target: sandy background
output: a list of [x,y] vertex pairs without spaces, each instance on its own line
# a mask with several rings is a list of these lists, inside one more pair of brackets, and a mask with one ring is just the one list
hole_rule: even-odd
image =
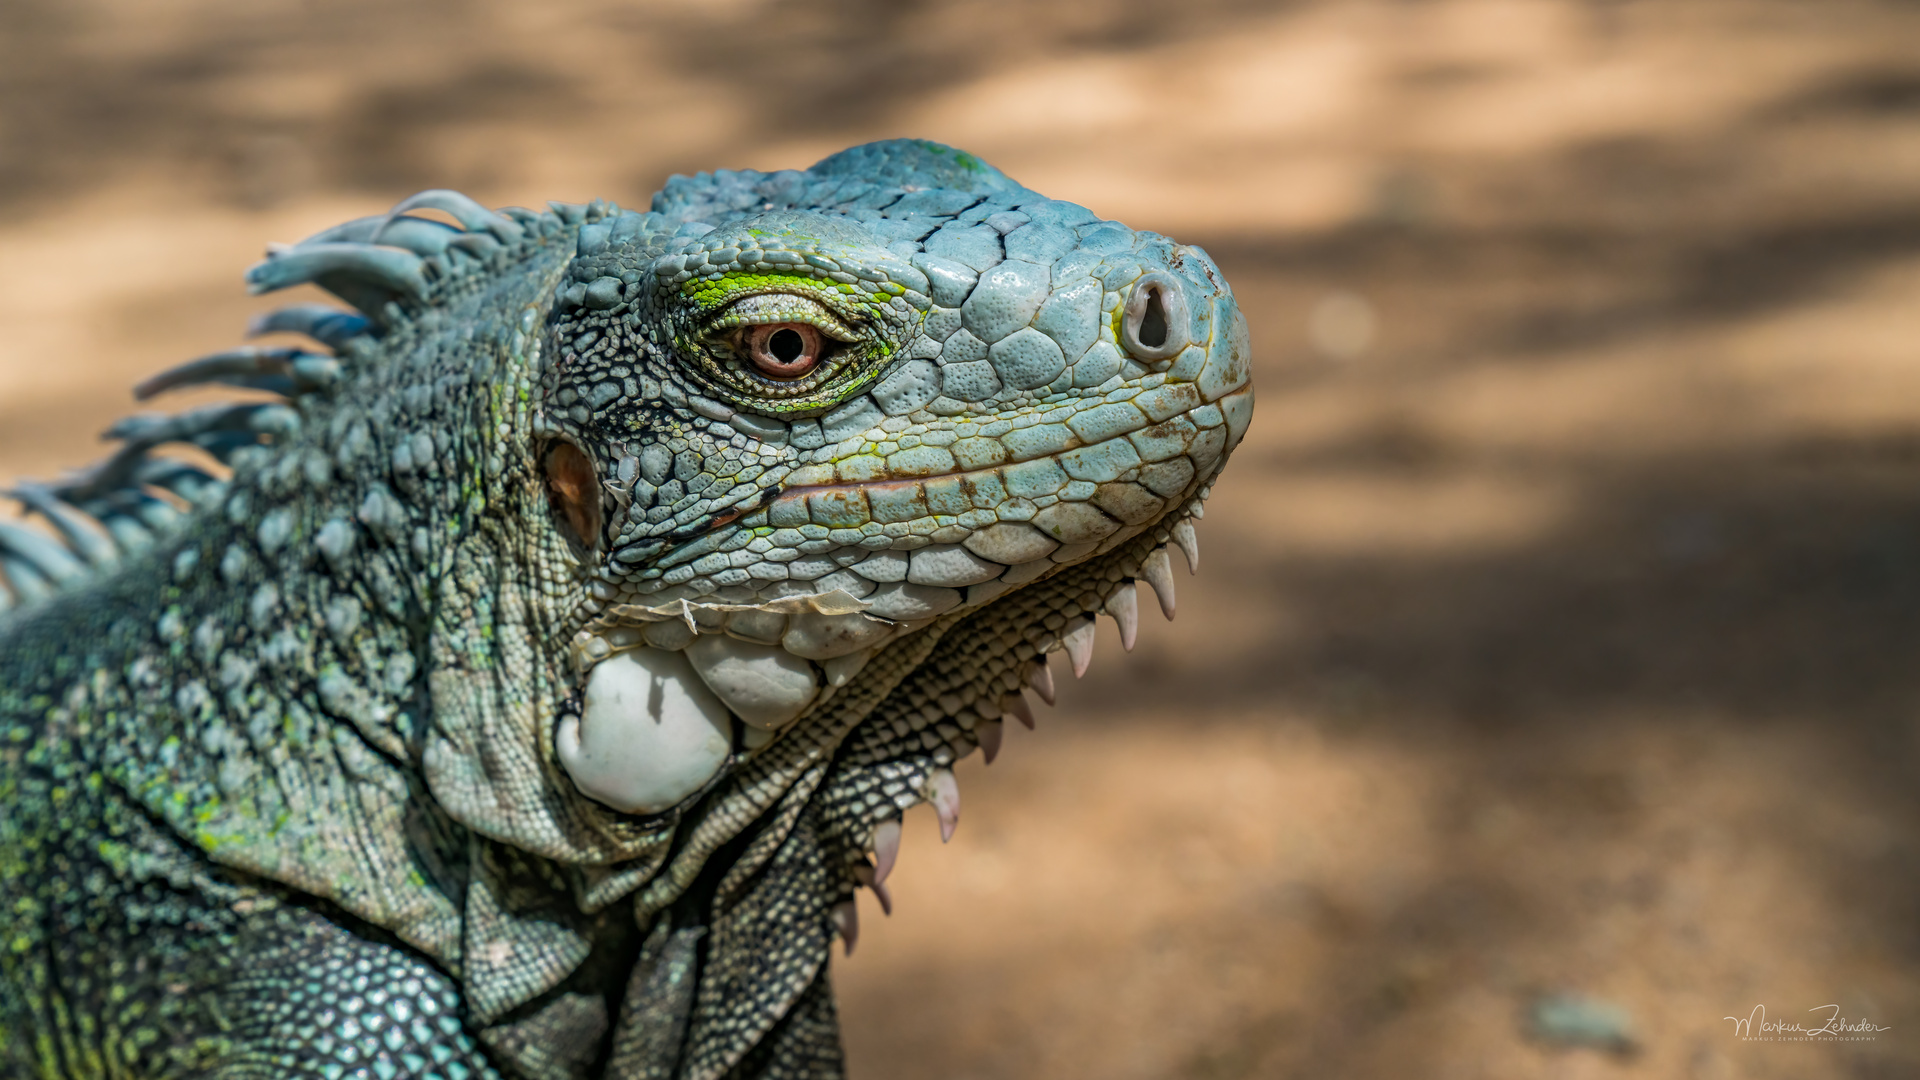
[[[1920,754],[1920,6],[1889,0],[1426,0],[1044,4],[192,0],[10,0],[0,7],[0,477],[88,461],[140,374],[233,343],[251,310],[238,275],[262,250],[430,186],[458,186],[495,205],[605,196],[638,207],[671,171],[804,165],[845,144],[907,133],[963,145],[1039,190],[1206,247],[1225,266],[1254,328],[1260,410],[1202,526],[1203,573],[1183,583],[1177,625],[1149,624],[1129,657],[1105,628],[1093,671],[990,769],[964,764],[965,821],[944,849],[926,811],[911,814],[890,922],[868,903],[860,952],[836,967],[856,1078],[1886,1078],[1920,1075],[1920,827],[1913,779]],[[1530,1031],[1530,1009],[1556,992],[1625,1011],[1630,1049],[1572,1047]],[[1827,1003],[1885,1028],[1870,1042],[1736,1041],[1728,1013],[1803,1020]]]

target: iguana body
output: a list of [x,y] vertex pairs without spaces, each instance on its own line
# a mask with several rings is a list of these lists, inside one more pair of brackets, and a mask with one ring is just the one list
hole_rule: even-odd
[[[1135,578],[1150,580],[1171,612],[1168,542],[1191,550],[1191,517],[1252,412],[1245,324],[1206,254],[1038,196],[964,153],[905,139],[847,150],[806,171],[676,177],[642,215],[603,205],[495,213],[441,191],[276,252],[248,275],[257,292],[312,280],[359,309],[286,308],[263,328],[303,331],[331,350],[245,350],[186,365],[142,390],[214,380],[274,390],[287,400],[122,423],[123,451],[87,475],[19,493],[65,537],[0,527],[0,855],[0,1074],[25,1076],[824,1077],[841,1071],[826,949],[850,931],[855,887],[885,885],[903,809],[931,799],[949,828],[958,804],[950,766],[1025,712],[1024,685],[1052,695],[1045,655],[1064,646],[1082,668],[1095,613],[1113,613],[1131,639]],[[195,443],[231,463],[230,480],[146,453],[167,440]]]

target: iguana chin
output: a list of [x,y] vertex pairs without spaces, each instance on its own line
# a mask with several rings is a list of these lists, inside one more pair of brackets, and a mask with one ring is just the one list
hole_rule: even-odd
[[[139,396],[211,382],[269,391],[278,399],[127,419],[109,432],[122,446],[91,471],[14,492],[50,529],[0,523],[0,876],[0,1074],[54,1077],[830,1077],[841,1071],[826,957],[836,935],[852,948],[856,887],[885,894],[906,808],[930,800],[948,833],[959,815],[953,763],[978,747],[991,762],[1008,716],[1031,723],[1024,687],[1052,700],[1051,652],[1085,670],[1097,613],[1114,616],[1130,648],[1142,578],[1173,615],[1170,544],[1196,559],[1191,520],[1252,414],[1247,325],[1207,254],[1032,192],[971,156],[931,142],[898,139],[844,150],[807,170],[675,176],[643,214],[600,203],[495,211],[441,190],[271,252],[247,277],[256,293],[315,282],[354,308],[296,305],[261,317],[254,332],[300,332],[323,347],[249,347],[194,361],[141,384]],[[152,450],[176,441],[230,464],[231,477]]]

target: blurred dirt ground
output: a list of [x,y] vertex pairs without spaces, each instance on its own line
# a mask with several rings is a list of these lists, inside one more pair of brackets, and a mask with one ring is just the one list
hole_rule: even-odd
[[[1093,671],[989,770],[964,763],[965,822],[944,849],[926,812],[911,814],[891,921],[868,903],[860,952],[835,966],[856,1078],[1885,1078],[1920,1075],[1920,806],[1920,5],[1894,0],[1395,0],[1077,4],[340,2],[277,0],[12,0],[0,8],[0,476],[83,463],[141,373],[234,342],[249,310],[238,276],[267,240],[290,240],[429,186],[459,186],[494,204],[605,196],[638,206],[670,171],[803,165],[854,141],[913,133],[965,146],[1037,189],[1205,246],[1226,268],[1254,328],[1261,406],[1202,527],[1203,572],[1183,581],[1178,624],[1146,626],[1131,656],[1104,634]],[[1604,1050],[1542,1039],[1528,1010],[1556,992],[1624,1009],[1631,1043]],[[1881,1028],[1870,1041],[1741,1042],[1726,1019],[1758,1006],[1813,1028],[1826,1004]]]

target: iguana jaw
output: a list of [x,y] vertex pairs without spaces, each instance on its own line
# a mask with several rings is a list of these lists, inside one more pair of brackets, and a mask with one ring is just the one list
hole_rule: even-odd
[[[1012,590],[1113,549],[1164,519],[1165,513],[1119,526],[1102,514],[1099,527],[1057,517],[1052,534],[1030,525],[1004,521],[971,531],[963,542],[903,552],[854,550],[846,568],[864,580],[920,585],[922,595],[956,591],[956,602],[911,619],[874,615],[871,604],[840,590],[738,605],[692,601],[614,604],[575,636],[574,657],[584,677],[580,709],[561,716],[553,738],[561,763],[582,793],[617,810],[638,814],[661,813],[700,793],[733,759],[757,753],[853,677],[875,653],[945,613],[976,609]],[[1199,458],[1205,475],[1189,477],[1164,505],[1176,508],[1207,482],[1244,431],[1253,392],[1244,377],[1229,392],[1143,430],[1142,445],[1169,444]],[[999,469],[946,476],[785,489],[772,503],[772,514],[803,512],[815,499],[869,506],[896,499],[926,502],[928,485],[981,489],[1003,484]],[[1142,570],[1171,618],[1173,590],[1164,555]],[[1122,434],[1073,451],[1084,460],[1137,450]],[[1077,673],[1084,670],[1089,633],[1064,637]],[[1128,648],[1134,639],[1133,604],[1116,609]]]

